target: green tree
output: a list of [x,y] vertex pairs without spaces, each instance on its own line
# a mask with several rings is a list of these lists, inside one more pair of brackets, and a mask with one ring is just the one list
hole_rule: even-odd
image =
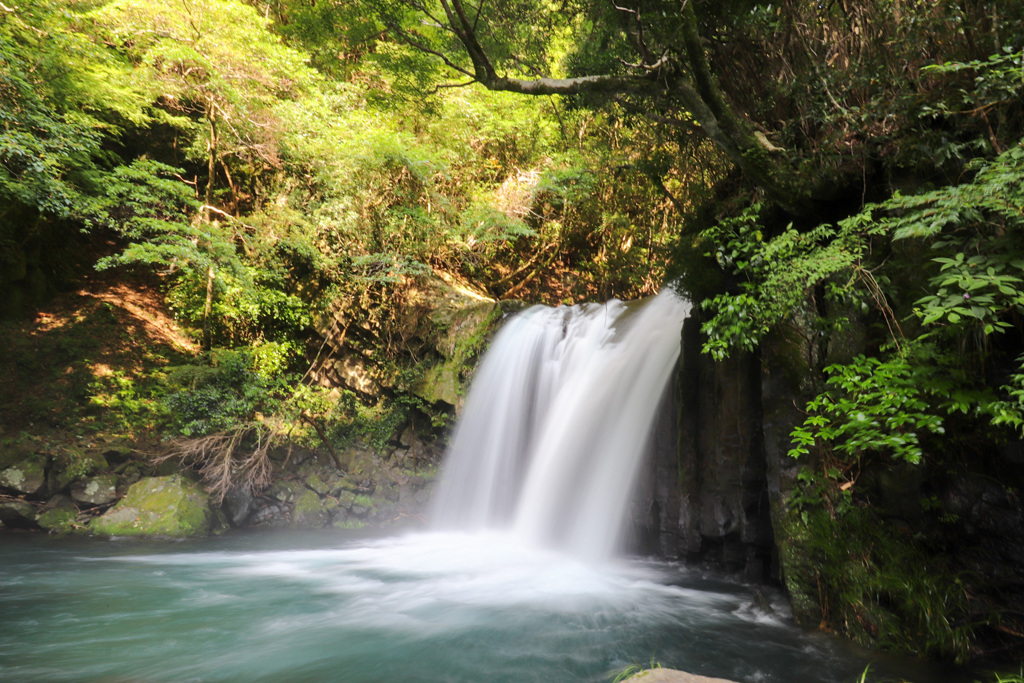
[[[211,348],[211,317],[217,285],[217,262],[226,260],[231,241],[215,235],[222,230],[218,220],[232,217],[241,207],[243,196],[229,160],[251,172],[277,165],[280,130],[275,110],[281,101],[295,97],[313,79],[299,54],[283,45],[279,37],[268,30],[269,22],[248,5],[230,0],[187,0],[173,7],[156,1],[128,0],[105,3],[90,16],[106,30],[106,40],[127,55],[136,65],[137,82],[146,85],[152,102],[173,117],[169,120],[186,135],[188,156],[205,161],[206,179],[201,210],[211,229],[196,237],[199,253],[221,254],[220,258],[206,259],[206,283],[203,315],[204,347]],[[218,207],[217,184],[221,176],[230,192],[227,211]]]
[[128,128],[145,124],[151,116],[145,99],[132,87],[128,65],[93,42],[90,36],[82,32],[78,4],[42,0],[30,4],[0,9],[0,273],[0,285],[15,292],[27,282],[36,300],[66,276],[68,263],[76,259],[80,246],[75,237],[75,219],[82,202],[103,187],[106,174],[118,161],[109,148]]
[[189,0],[173,6],[154,1],[120,0],[104,4],[90,16],[105,29],[107,41],[128,56],[136,66],[137,83],[146,87],[152,102],[175,118],[171,119],[187,136],[189,157],[206,161],[204,211],[210,212],[218,202],[215,191],[220,176],[230,191],[229,209],[237,210],[242,199],[228,160],[254,167],[261,165],[273,167],[277,162],[277,145],[281,131],[274,112],[280,101],[296,97],[313,79],[300,54],[284,46],[278,36],[269,31],[269,23],[250,6],[234,0]]

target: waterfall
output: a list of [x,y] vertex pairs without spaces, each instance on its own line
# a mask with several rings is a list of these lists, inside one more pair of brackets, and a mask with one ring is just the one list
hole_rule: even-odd
[[479,368],[447,452],[435,497],[433,522],[438,528],[471,530],[506,529],[527,543],[552,545],[592,559],[607,557],[615,548],[658,406],[679,354],[681,325],[690,307],[669,290],[642,302],[625,303],[620,301],[556,308],[535,306],[515,316],[499,332]]

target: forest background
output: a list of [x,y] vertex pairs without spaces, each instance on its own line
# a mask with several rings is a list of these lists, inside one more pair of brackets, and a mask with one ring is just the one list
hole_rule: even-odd
[[[830,2],[511,2],[471,5],[456,1],[39,0],[0,8],[0,315],[22,318],[86,275],[151,282],[194,339],[173,352],[142,354],[132,368],[101,368],[80,354],[62,403],[4,405],[5,433],[13,439],[34,424],[191,440],[229,433],[241,452],[275,439],[330,443],[378,439],[414,418],[424,431],[445,426],[454,406],[423,397],[423,348],[410,341],[402,317],[419,291],[438,279],[490,299],[562,304],[649,295],[668,282],[695,302],[709,357],[763,352],[766,341],[793,334],[802,339],[803,423],[794,425],[789,454],[805,465],[790,502],[790,537],[834,580],[817,581],[823,625],[871,642],[962,659],[980,651],[1021,648],[1020,582],[977,589],[964,566],[941,561],[924,577],[907,545],[932,558],[959,514],[940,493],[950,472],[979,469],[994,480],[1016,481],[1024,413],[1024,182],[1024,7],[1009,1],[838,0]],[[890,522],[858,482],[872,468],[924,481],[911,536],[876,532]],[[320,387],[309,366],[332,333],[373,363],[380,392]],[[881,630],[870,611],[880,603],[908,626]],[[853,554],[837,550],[837,539],[862,538]],[[1003,494],[1019,508],[1019,488],[1007,483]]]

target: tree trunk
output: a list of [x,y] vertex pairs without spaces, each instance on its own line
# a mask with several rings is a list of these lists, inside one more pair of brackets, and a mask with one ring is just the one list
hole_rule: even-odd
[[206,116],[209,127],[208,154],[208,178],[205,193],[205,217],[207,222],[211,221],[211,209],[213,202],[213,190],[215,178],[218,152],[218,135],[216,119],[216,112],[211,102],[207,104]]
[[[212,223],[212,209],[213,191],[218,151],[218,136],[216,121],[216,112],[212,102],[208,102],[206,112],[210,136],[208,142],[208,178],[205,193],[205,204],[204,209],[206,223]],[[203,351],[209,351],[212,347],[211,315],[214,295],[215,271],[211,253],[211,261],[207,269],[206,295],[203,316]]]
[[211,315],[214,294],[215,272],[213,264],[208,265],[207,273],[206,294],[203,318],[203,351],[209,351],[212,347]]

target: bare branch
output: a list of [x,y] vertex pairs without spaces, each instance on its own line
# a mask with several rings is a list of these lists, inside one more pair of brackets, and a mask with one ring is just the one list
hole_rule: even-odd
[[543,78],[530,80],[495,76],[489,79],[479,79],[483,84],[491,90],[512,92],[531,95],[572,95],[593,92],[620,92],[650,87],[651,83],[645,79],[629,76],[595,75],[563,79]]
[[638,63],[630,63],[620,58],[619,61],[623,65],[633,69],[642,69],[651,72],[655,71],[668,64],[670,52],[666,49],[658,60],[650,64],[642,62]]
[[213,212],[230,219],[234,220],[235,217],[224,211],[220,209],[213,206],[204,204],[200,207],[199,211],[208,211]]
[[478,83],[474,78],[468,81],[459,83],[451,83],[439,84],[430,90],[430,94],[435,94],[442,89],[446,89],[466,87]]
[[448,67],[453,70],[475,79],[474,73],[469,71],[452,61],[448,56],[437,50],[430,48],[421,41],[415,38],[413,34],[397,26],[392,25],[391,28],[406,43],[420,51],[438,58]]
[[620,6],[613,1],[612,2],[613,8],[621,13],[632,16],[635,24],[635,29],[629,32],[634,40],[635,46],[641,54],[641,64],[645,64],[650,62],[650,51],[646,43],[644,35],[644,26],[640,16],[639,1],[635,9]]
[[455,33],[447,23],[447,22],[439,17],[434,15],[426,6],[421,3],[415,2],[410,2],[409,5],[419,11],[431,22],[433,27],[438,28],[449,33]]

